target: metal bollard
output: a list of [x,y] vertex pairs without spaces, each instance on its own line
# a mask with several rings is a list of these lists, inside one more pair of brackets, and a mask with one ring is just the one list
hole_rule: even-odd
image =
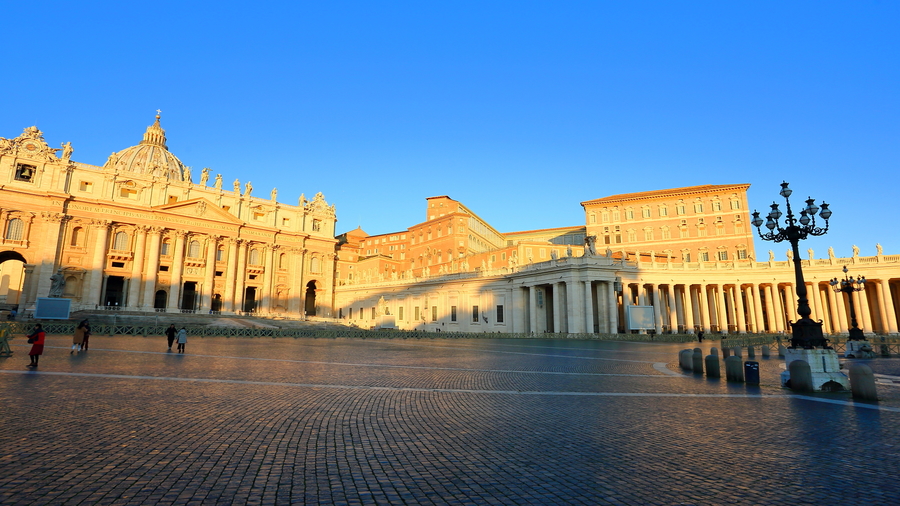
[[699,348],[695,348],[692,353],[692,369],[695,374],[703,374],[703,359],[702,350]]
[[852,395],[854,399],[873,401],[878,401],[874,374],[870,367],[864,364],[853,364],[849,370],[849,376]]
[[741,358],[736,356],[731,356],[725,359],[726,380],[730,382],[743,382],[744,378],[742,362]]
[[688,349],[684,349],[679,352],[679,363],[680,367],[684,370],[692,370],[693,366],[692,355],[692,351]]
[[795,391],[806,392],[812,392],[814,389],[811,371],[809,363],[804,360],[798,359],[793,361],[789,364],[790,384],[790,388]]
[[[719,358],[717,353],[712,353],[705,357],[706,373],[707,378],[721,378]],[[715,348],[712,349],[715,351]]]

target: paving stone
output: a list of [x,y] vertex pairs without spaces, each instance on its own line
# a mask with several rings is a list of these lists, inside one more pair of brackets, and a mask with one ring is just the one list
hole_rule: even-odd
[[90,352],[69,355],[68,336],[50,336],[38,371],[25,370],[27,347],[13,340],[14,357],[0,359],[0,503],[5,504],[394,504],[584,504],[588,505],[837,504],[900,505],[900,486],[892,479],[900,470],[900,376],[900,359],[874,359],[879,376],[877,405],[854,403],[848,394],[799,396],[778,387],[783,361],[760,358],[761,385],[752,388],[680,373],[675,366],[681,345],[563,340],[319,339],[190,339],[188,354],[167,353],[164,338],[94,336]]

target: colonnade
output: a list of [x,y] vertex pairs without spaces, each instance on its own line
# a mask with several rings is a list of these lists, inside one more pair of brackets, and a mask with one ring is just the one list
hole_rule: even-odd
[[[623,305],[653,306],[656,319],[655,332],[672,331],[691,333],[698,331],[728,333],[791,333],[790,322],[798,320],[796,291],[793,283],[734,283],[662,284],[638,282],[629,284],[623,300]],[[859,326],[866,332],[898,334],[895,288],[885,279],[869,279],[864,290],[853,295],[853,304]],[[828,282],[808,282],[807,295],[812,312],[811,318],[822,321],[824,332],[832,334],[847,333],[851,325],[849,301],[845,294],[834,291]]]

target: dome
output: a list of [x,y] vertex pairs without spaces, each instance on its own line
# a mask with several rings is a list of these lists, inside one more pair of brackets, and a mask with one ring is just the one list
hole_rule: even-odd
[[180,160],[167,150],[165,132],[160,125],[160,117],[157,113],[155,122],[148,127],[140,144],[125,149],[111,155],[103,167],[110,169],[114,167],[120,172],[133,172],[147,175],[165,177],[171,180],[184,181],[189,179],[188,170]]

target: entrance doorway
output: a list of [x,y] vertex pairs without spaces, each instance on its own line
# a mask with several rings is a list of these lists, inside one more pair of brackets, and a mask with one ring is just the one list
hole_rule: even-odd
[[160,310],[160,309],[164,310],[166,308],[167,298],[167,292],[164,290],[159,290],[155,292],[154,303],[154,309]]
[[25,270],[24,272],[25,260],[20,253],[12,251],[4,251],[0,253],[0,307],[9,309],[25,302],[22,296],[22,289],[24,285]]
[[124,277],[120,276],[108,276],[106,284],[105,298],[103,306],[124,306],[124,295],[123,291],[124,285]]
[[213,312],[217,312],[221,311],[222,303],[222,298],[221,294],[215,293],[212,299],[211,305],[211,309]]
[[243,309],[244,312],[254,312],[256,308],[256,294],[257,288],[252,286],[250,287],[246,287],[245,292],[244,302]]
[[195,310],[196,308],[197,295],[196,288],[197,283],[192,281],[188,281],[183,283],[183,290],[182,303],[180,309],[185,310]]
[[305,303],[305,316],[316,316],[316,281],[310,281],[307,285]]

